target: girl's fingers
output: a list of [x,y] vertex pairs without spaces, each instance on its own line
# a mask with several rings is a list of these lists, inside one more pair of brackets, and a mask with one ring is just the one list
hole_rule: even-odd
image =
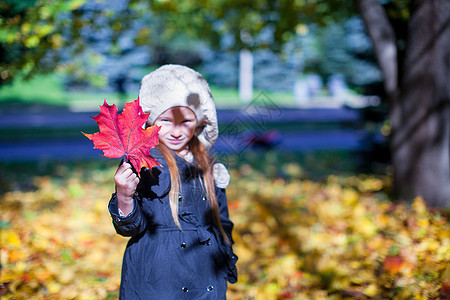
[[131,169],[131,165],[129,163],[123,162],[125,163],[122,163],[119,167],[120,170],[124,170]]
[[119,167],[116,172],[114,178],[116,185],[116,191],[118,195],[124,195],[127,197],[131,197],[135,192],[140,180],[139,178],[133,170],[131,164],[124,162]]
[[137,175],[134,171],[132,165],[129,163],[125,163],[124,162],[123,167],[124,165],[123,172],[126,172],[128,175],[130,171],[132,175],[133,173],[136,177]]
[[124,170],[121,177],[127,181],[139,182],[139,178],[138,177],[133,171],[131,168],[131,167]]
[[133,171],[130,164],[128,163],[123,163],[118,169],[115,174],[114,178],[116,185],[125,187],[126,186],[136,187],[139,182],[139,178],[137,176]]
[[133,173],[132,166],[128,163],[123,163],[123,164],[119,166],[118,171],[117,169],[116,174],[129,174],[130,172]]
[[128,168],[125,163],[124,163],[120,165],[116,171],[115,176],[121,176]]
[[127,178],[134,174],[132,170],[128,168],[129,169],[125,169],[122,174],[123,176],[123,177]]

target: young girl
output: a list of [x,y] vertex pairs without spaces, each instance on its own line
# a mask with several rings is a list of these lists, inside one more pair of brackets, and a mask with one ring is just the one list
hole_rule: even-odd
[[131,237],[124,254],[120,292],[120,299],[226,299],[227,281],[234,284],[237,280],[236,257],[233,253],[231,232],[233,225],[229,218],[225,190],[229,180],[228,172],[222,164],[214,164],[207,151],[216,140],[218,133],[216,111],[209,87],[203,76],[189,68],[178,65],[166,65],[147,75],[142,79],[139,98],[144,111],[150,113],[146,126],[155,124],[160,126],[159,137],[160,144],[149,152],[162,166],[155,166],[150,170],[143,168],[138,179],[130,164],[124,163],[120,165],[114,177],[116,190],[109,203],[109,210],[112,217],[114,226],[118,234]]

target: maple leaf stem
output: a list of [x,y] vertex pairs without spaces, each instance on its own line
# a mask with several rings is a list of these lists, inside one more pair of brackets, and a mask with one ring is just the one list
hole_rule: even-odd
[[124,158],[124,162],[129,163],[134,169],[134,167],[130,160],[129,155],[125,155]]

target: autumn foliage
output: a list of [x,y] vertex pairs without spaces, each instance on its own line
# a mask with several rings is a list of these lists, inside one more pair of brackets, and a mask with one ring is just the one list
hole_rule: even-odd
[[[229,286],[228,299],[444,299],[448,299],[450,279],[450,225],[444,212],[432,211],[427,208],[423,199],[418,198],[411,204],[393,203],[383,191],[389,186],[390,178],[367,175],[343,176],[329,176],[323,181],[313,181],[298,175],[298,165],[291,162],[278,166],[287,172],[281,177],[269,177],[246,164],[231,169],[232,181],[228,189],[230,216],[235,225],[234,237],[236,253],[239,257],[238,265],[239,279],[237,283]],[[4,299],[117,299],[123,251],[128,239],[115,234],[107,208],[107,203],[114,186],[112,179],[116,164],[105,169],[76,169],[60,166],[55,176],[34,177],[34,188],[30,190],[13,189],[0,197],[1,221],[0,238],[2,267],[0,296]]]
[[131,162],[137,172],[143,167],[151,168],[160,164],[149,153],[150,149],[156,146],[159,142],[158,133],[160,128],[154,125],[144,129],[142,128],[148,118],[149,114],[143,112],[142,108],[139,103],[139,98],[131,102],[126,103],[122,113],[118,115],[116,105],[107,105],[106,99],[101,107],[100,114],[93,118],[99,126],[100,132],[90,134],[82,133],[87,137],[93,141],[95,148],[103,151],[105,157],[112,158],[118,158],[123,157]]

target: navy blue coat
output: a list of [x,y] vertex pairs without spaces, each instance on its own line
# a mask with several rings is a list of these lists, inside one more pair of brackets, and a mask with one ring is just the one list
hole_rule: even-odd
[[[169,204],[170,178],[167,164],[159,150],[152,149],[150,153],[163,167],[158,166],[146,171],[141,171],[141,179],[134,197],[134,209],[127,217],[119,217],[116,195],[113,194],[108,207],[117,233],[124,236],[131,236],[126,248],[123,260],[120,291],[120,299],[226,299],[227,281],[234,284],[237,280],[236,257],[233,253],[232,247],[225,242],[214,223],[212,212],[198,176],[198,168],[176,155],[182,185],[179,198],[179,215],[182,231],[175,225]],[[230,241],[233,224],[229,218],[225,189],[216,188],[216,193],[222,225]]]

